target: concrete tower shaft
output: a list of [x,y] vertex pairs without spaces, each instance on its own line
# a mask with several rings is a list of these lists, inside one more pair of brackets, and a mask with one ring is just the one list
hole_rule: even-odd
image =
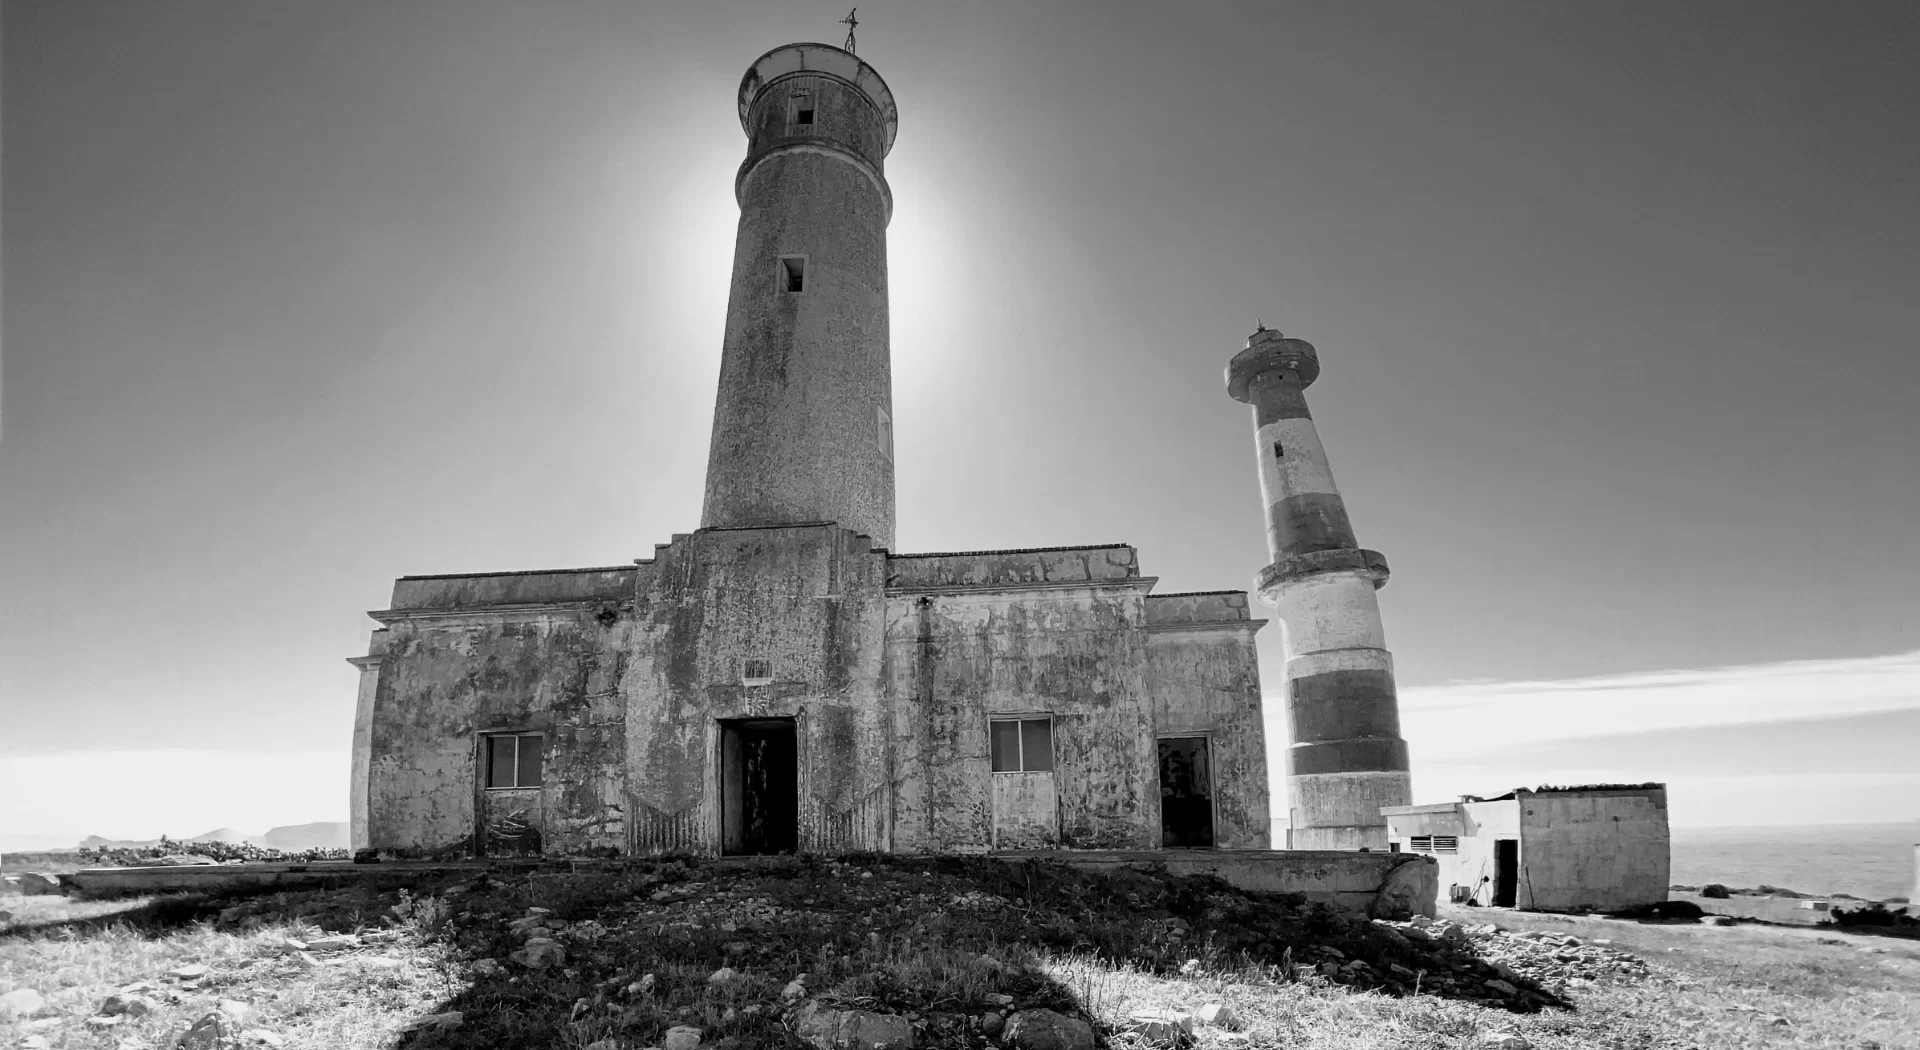
[[825,44],[803,43],[776,48],[752,64],[742,81],[738,105],[750,147],[736,179],[739,220],[701,527],[747,527],[831,521],[893,548],[895,515],[886,241],[892,201],[882,166],[898,125],[892,94],[875,70],[849,52]]
[[1258,460],[1272,563],[1257,575],[1259,597],[1276,608],[1284,624],[1287,653],[1287,711],[1291,742],[1288,766],[1290,849],[1386,849],[1386,827],[1379,807],[1411,804],[1408,751],[1401,737],[1391,655],[1386,648],[1376,591],[1389,577],[1384,556],[1359,548],[1303,392],[1319,375],[1319,360],[1312,344],[1262,328],[1228,364],[1229,396],[1253,406]]

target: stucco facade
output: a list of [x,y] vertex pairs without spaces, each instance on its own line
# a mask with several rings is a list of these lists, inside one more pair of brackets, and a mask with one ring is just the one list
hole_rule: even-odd
[[[368,657],[362,657],[364,744],[356,748],[355,845],[398,857],[540,853],[560,855],[755,852],[729,840],[726,732],[733,725],[793,726],[795,849],[815,851],[980,852],[1029,848],[1154,849],[1164,845],[1161,739],[1205,741],[1211,846],[1227,849],[1267,848],[1267,780],[1252,618],[1243,592],[1155,595],[1130,546],[895,556],[837,525],[798,526],[706,530],[678,537],[635,567],[402,578]],[[989,737],[994,722],[1046,721],[1050,746],[1045,769],[996,770]],[[538,785],[488,786],[489,740],[504,735],[537,735],[544,764]]]
[[1546,911],[1617,910],[1666,901],[1670,879],[1670,842],[1665,786],[1521,790],[1500,799],[1383,808],[1391,850],[1431,855],[1438,863],[1441,899],[1464,895],[1478,904]]

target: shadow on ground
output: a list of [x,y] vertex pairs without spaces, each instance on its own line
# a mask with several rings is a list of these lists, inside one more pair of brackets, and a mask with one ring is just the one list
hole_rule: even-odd
[[1454,997],[1523,1013],[1572,1005],[1532,981],[1499,973],[1474,947],[1388,926],[1296,895],[1247,893],[1207,877],[1178,877],[1152,870],[1092,873],[1037,860],[769,857],[752,862],[667,859],[574,873],[563,866],[396,889],[359,886],[335,890],[160,898],[123,911],[8,929],[0,940],[70,930],[78,936],[116,923],[155,938],[198,922],[240,930],[293,919],[328,931],[388,930],[445,952],[460,991],[433,1005],[432,1013],[460,1012],[459,1026],[409,1031],[397,1045],[410,1048],[582,1047],[606,1038],[634,1047],[655,1045],[677,1024],[702,1028],[706,1047],[799,1046],[787,1027],[795,1000],[908,1017],[922,1047],[980,1047],[1009,1010],[1045,1009],[1087,1020],[1086,988],[1068,987],[1050,961],[1073,957],[1145,975],[1217,974],[1252,982],[1336,984],[1398,996]]

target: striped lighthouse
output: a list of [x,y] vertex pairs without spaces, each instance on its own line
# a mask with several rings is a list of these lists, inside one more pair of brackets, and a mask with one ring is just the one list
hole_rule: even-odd
[[1285,627],[1287,719],[1290,733],[1287,786],[1290,827],[1288,849],[1385,850],[1388,838],[1380,807],[1411,804],[1408,752],[1400,731],[1391,655],[1386,648],[1376,591],[1389,577],[1384,556],[1359,547],[1303,393],[1320,373],[1315,347],[1262,326],[1231,361],[1226,373],[1230,396],[1253,407],[1260,481],[1267,512],[1267,536],[1272,563],[1257,575],[1256,589],[1262,600],[1275,607]]

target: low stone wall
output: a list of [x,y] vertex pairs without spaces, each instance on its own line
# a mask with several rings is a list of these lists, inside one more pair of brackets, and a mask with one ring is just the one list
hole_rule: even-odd
[[[1332,851],[1099,851],[1037,850],[1000,852],[991,855],[1012,862],[1030,859],[1064,863],[1098,872],[1123,867],[1163,867],[1176,876],[1211,875],[1241,890],[1302,894],[1312,900],[1327,900],[1375,918],[1407,919],[1416,914],[1434,916],[1438,883],[1437,866],[1431,858],[1412,854]],[[524,861],[398,862],[364,865],[342,862],[95,868],[61,875],[62,890],[76,896],[99,898],[178,892],[220,893],[321,888],[365,882],[380,886],[409,885],[426,878],[486,871],[565,866],[567,861],[530,859]],[[619,868],[621,860],[577,861],[578,870]],[[764,858],[725,858],[708,864],[752,864]]]
[[384,886],[409,885],[423,878],[466,871],[479,872],[513,865],[480,861],[453,863],[385,863],[373,865],[358,865],[343,861],[296,864],[261,863],[99,868],[85,869],[60,876],[64,890],[71,895],[88,898],[105,898],[179,892],[215,893],[326,888],[355,883],[369,882]]
[[1417,914],[1434,917],[1438,885],[1437,864],[1429,857],[1411,854],[1372,852],[1282,850],[1174,851],[1035,851],[994,853],[1006,860],[1042,859],[1060,861],[1095,872],[1126,866],[1163,866],[1174,875],[1212,875],[1241,890],[1302,894],[1310,899],[1331,901],[1371,917],[1405,919]]

